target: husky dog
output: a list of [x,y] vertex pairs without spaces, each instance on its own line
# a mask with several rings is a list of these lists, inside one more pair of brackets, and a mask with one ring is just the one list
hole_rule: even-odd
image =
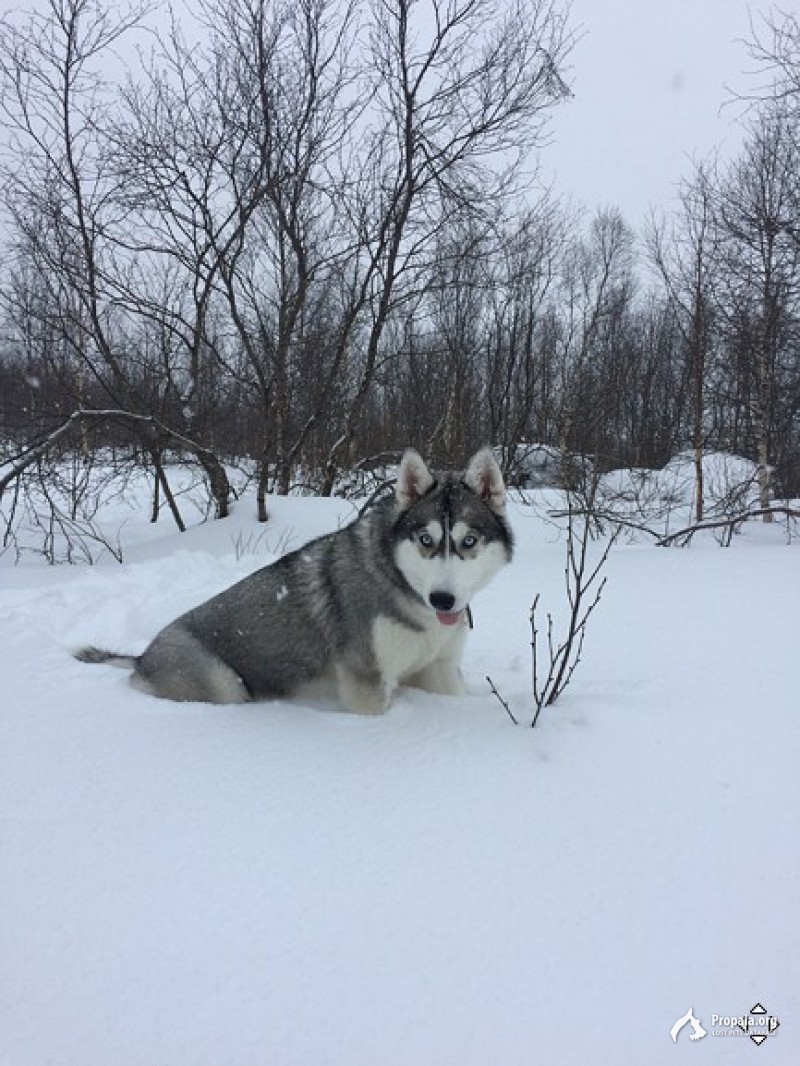
[[485,447],[472,458],[463,474],[433,475],[417,452],[408,449],[401,460],[394,493],[371,507],[347,527],[313,541],[256,572],[166,626],[138,658],[88,647],[74,653],[81,661],[131,667],[133,685],[147,693],[174,700],[233,704],[268,697],[285,697],[333,693],[349,712],[374,715],[386,710],[396,684],[403,683],[437,693],[458,694],[464,691],[459,664],[468,626],[470,600],[512,556],[512,534],[505,517],[505,485],[491,450]]

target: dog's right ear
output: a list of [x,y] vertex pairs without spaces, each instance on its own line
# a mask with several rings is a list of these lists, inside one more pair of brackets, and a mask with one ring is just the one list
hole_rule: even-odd
[[435,480],[421,456],[414,449],[407,449],[403,454],[399,468],[395,489],[396,498],[401,510],[407,510],[433,486]]
[[505,513],[506,490],[501,470],[490,447],[484,447],[473,456],[464,474],[464,479],[467,485],[496,513],[501,515]]

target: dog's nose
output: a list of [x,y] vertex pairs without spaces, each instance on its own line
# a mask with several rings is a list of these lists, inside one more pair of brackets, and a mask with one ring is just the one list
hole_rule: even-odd
[[437,610],[446,612],[451,611],[455,603],[455,598],[451,593],[440,591],[434,591],[429,596],[429,600],[432,606]]

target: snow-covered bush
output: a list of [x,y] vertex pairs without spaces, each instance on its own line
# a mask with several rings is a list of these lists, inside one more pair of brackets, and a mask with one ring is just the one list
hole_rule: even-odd
[[492,449],[506,474],[507,483],[516,488],[526,489],[572,487],[587,480],[593,471],[593,465],[588,458],[564,451],[552,445],[523,442],[512,448],[500,447]]

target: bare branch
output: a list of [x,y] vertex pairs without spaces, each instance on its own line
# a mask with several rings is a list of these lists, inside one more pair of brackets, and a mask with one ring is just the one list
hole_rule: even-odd
[[[217,478],[222,477],[227,486],[227,478],[215,455],[197,442],[175,431],[152,415],[142,415],[122,410],[110,409],[106,410],[77,410],[60,426],[36,444],[26,449],[23,453],[0,478],[0,499],[7,487],[80,424],[107,421],[116,421],[139,427],[146,427],[154,432],[162,443],[172,443],[194,454],[209,476]],[[227,504],[228,493],[224,495]]]
[[656,545],[661,547],[679,543],[687,544],[695,534],[708,530],[725,528],[735,532],[746,522],[754,519],[781,515],[793,520],[800,519],[800,510],[784,505],[776,505],[765,508],[755,508],[738,514],[705,521],[691,525],[662,537],[656,541]]
[[512,712],[508,703],[500,694],[490,676],[486,675],[486,681],[489,683],[491,691],[501,704],[514,725],[518,725],[519,724],[517,719]]
[[[537,624],[537,614],[540,598],[538,593],[531,606],[530,617],[532,657],[532,688],[534,712],[531,727],[536,726],[543,707],[552,705],[569,684],[581,659],[588,622],[600,602],[607,580],[605,576],[597,582],[620,532],[619,526],[609,538],[596,563],[590,567],[588,559],[588,543],[591,538],[591,503],[596,493],[596,484],[589,494],[590,507],[584,516],[580,533],[576,531],[576,520],[579,514],[572,506],[571,496],[568,501],[567,520],[567,564],[565,568],[566,594],[570,609],[567,633],[556,647],[552,614],[548,613],[546,644],[548,655],[547,674],[543,677],[539,649],[540,633]],[[590,599],[591,591],[596,584],[596,589]]]

